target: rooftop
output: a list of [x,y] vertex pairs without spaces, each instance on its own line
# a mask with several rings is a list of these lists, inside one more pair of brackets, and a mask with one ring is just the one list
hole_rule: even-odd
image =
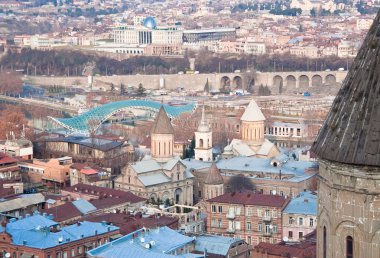
[[12,236],[12,243],[15,245],[22,245],[33,248],[45,249],[65,244],[85,238],[113,231],[117,231],[118,227],[108,225],[101,223],[97,223],[84,221],[84,222],[64,227],[57,231],[51,232],[50,227],[56,226],[57,223],[45,216],[36,213],[31,216],[26,217],[16,221],[12,220],[6,225],[5,231]]
[[[161,228],[150,230],[141,229],[133,232],[110,243],[108,243],[100,247],[94,249],[88,252],[89,257],[101,257],[105,258],[118,257],[129,257],[152,258],[169,258],[173,257],[172,252],[176,250],[180,251],[181,248],[191,244],[194,240],[193,238],[183,235],[167,227],[161,227]],[[191,257],[204,257],[201,255],[188,254],[184,253],[185,254],[176,255],[176,257],[190,258]]]
[[258,121],[265,121],[265,118],[263,114],[257,104],[254,100],[251,100],[241,118],[241,121],[255,122]]
[[315,215],[314,216],[318,215],[317,214],[317,195],[312,193],[313,192],[306,191],[308,192],[303,192],[298,196],[290,201],[286,207],[283,212],[285,213],[292,214]]
[[243,192],[237,192],[227,193],[208,200],[206,202],[228,203],[239,204],[250,205],[263,206],[274,207],[278,207],[278,208],[282,207],[286,204],[287,200],[284,196],[270,195],[266,195],[257,193],[250,191],[245,191]]
[[166,113],[166,112],[163,106],[161,106],[157,115],[154,123],[152,127],[151,133],[154,134],[173,134],[174,136],[174,130],[173,128],[170,120]]

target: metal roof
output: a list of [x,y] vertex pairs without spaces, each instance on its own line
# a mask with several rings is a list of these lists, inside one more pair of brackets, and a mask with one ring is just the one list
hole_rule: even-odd
[[[193,242],[193,238],[181,234],[167,227],[162,227],[156,230],[148,230],[140,229],[114,241],[94,249],[88,252],[89,257],[102,257],[106,258],[127,257],[152,258],[169,258],[174,256],[170,254],[175,250],[182,248]],[[203,253],[198,255],[185,253],[175,256],[183,258],[188,257],[203,257]],[[151,243],[150,247],[146,249],[146,244],[148,244]]]
[[121,101],[113,102],[100,106],[96,107],[90,110],[75,117],[69,118],[58,118],[48,117],[58,124],[63,127],[73,132],[80,133],[88,135],[92,132],[96,131],[102,123],[106,121],[110,117],[115,114],[124,110],[131,109],[137,109],[150,110],[156,112],[158,112],[162,105],[167,114],[170,118],[174,118],[180,115],[181,113],[193,111],[196,107],[194,103],[192,103],[182,106],[175,107],[164,104],[157,102],[146,100],[125,100]]

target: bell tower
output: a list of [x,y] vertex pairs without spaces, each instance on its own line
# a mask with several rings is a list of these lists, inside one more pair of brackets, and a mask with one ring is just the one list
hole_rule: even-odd
[[195,133],[195,160],[211,161],[213,160],[212,149],[212,132],[205,118],[205,110],[203,105],[202,108],[202,117],[199,125],[196,132]]

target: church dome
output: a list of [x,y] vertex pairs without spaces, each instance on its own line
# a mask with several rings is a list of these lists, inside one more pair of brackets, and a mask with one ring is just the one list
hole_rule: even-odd
[[155,29],[157,25],[155,20],[154,18],[149,16],[150,17],[145,18],[143,25],[145,27],[151,29]]

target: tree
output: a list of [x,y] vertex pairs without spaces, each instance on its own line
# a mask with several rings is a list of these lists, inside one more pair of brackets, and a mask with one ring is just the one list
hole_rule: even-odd
[[243,175],[236,175],[231,177],[227,184],[227,191],[230,192],[234,192],[247,190],[251,190],[251,191],[255,190],[255,187],[251,180]]
[[283,82],[281,79],[279,87],[279,93],[282,94],[283,90]]
[[10,71],[6,71],[4,72],[0,72],[0,93],[3,94],[18,94],[22,92],[22,88],[23,82],[21,78],[21,74],[14,72]]
[[139,83],[137,91],[137,95],[140,96],[144,96],[145,94],[145,89],[142,84],[143,83]]
[[204,87],[204,92],[205,92],[209,93],[210,89],[208,78],[207,79],[206,83]]
[[110,86],[110,91],[113,92],[115,91],[115,86],[112,82]]
[[267,87],[269,86],[265,86],[261,85],[260,86],[258,90],[258,95],[263,96],[267,96],[271,95],[271,92],[269,88]]
[[120,89],[120,93],[121,95],[125,95],[126,91],[125,85],[122,83],[121,82]]
[[317,13],[317,12],[315,8],[312,8],[310,12],[310,14],[312,17],[316,17]]

